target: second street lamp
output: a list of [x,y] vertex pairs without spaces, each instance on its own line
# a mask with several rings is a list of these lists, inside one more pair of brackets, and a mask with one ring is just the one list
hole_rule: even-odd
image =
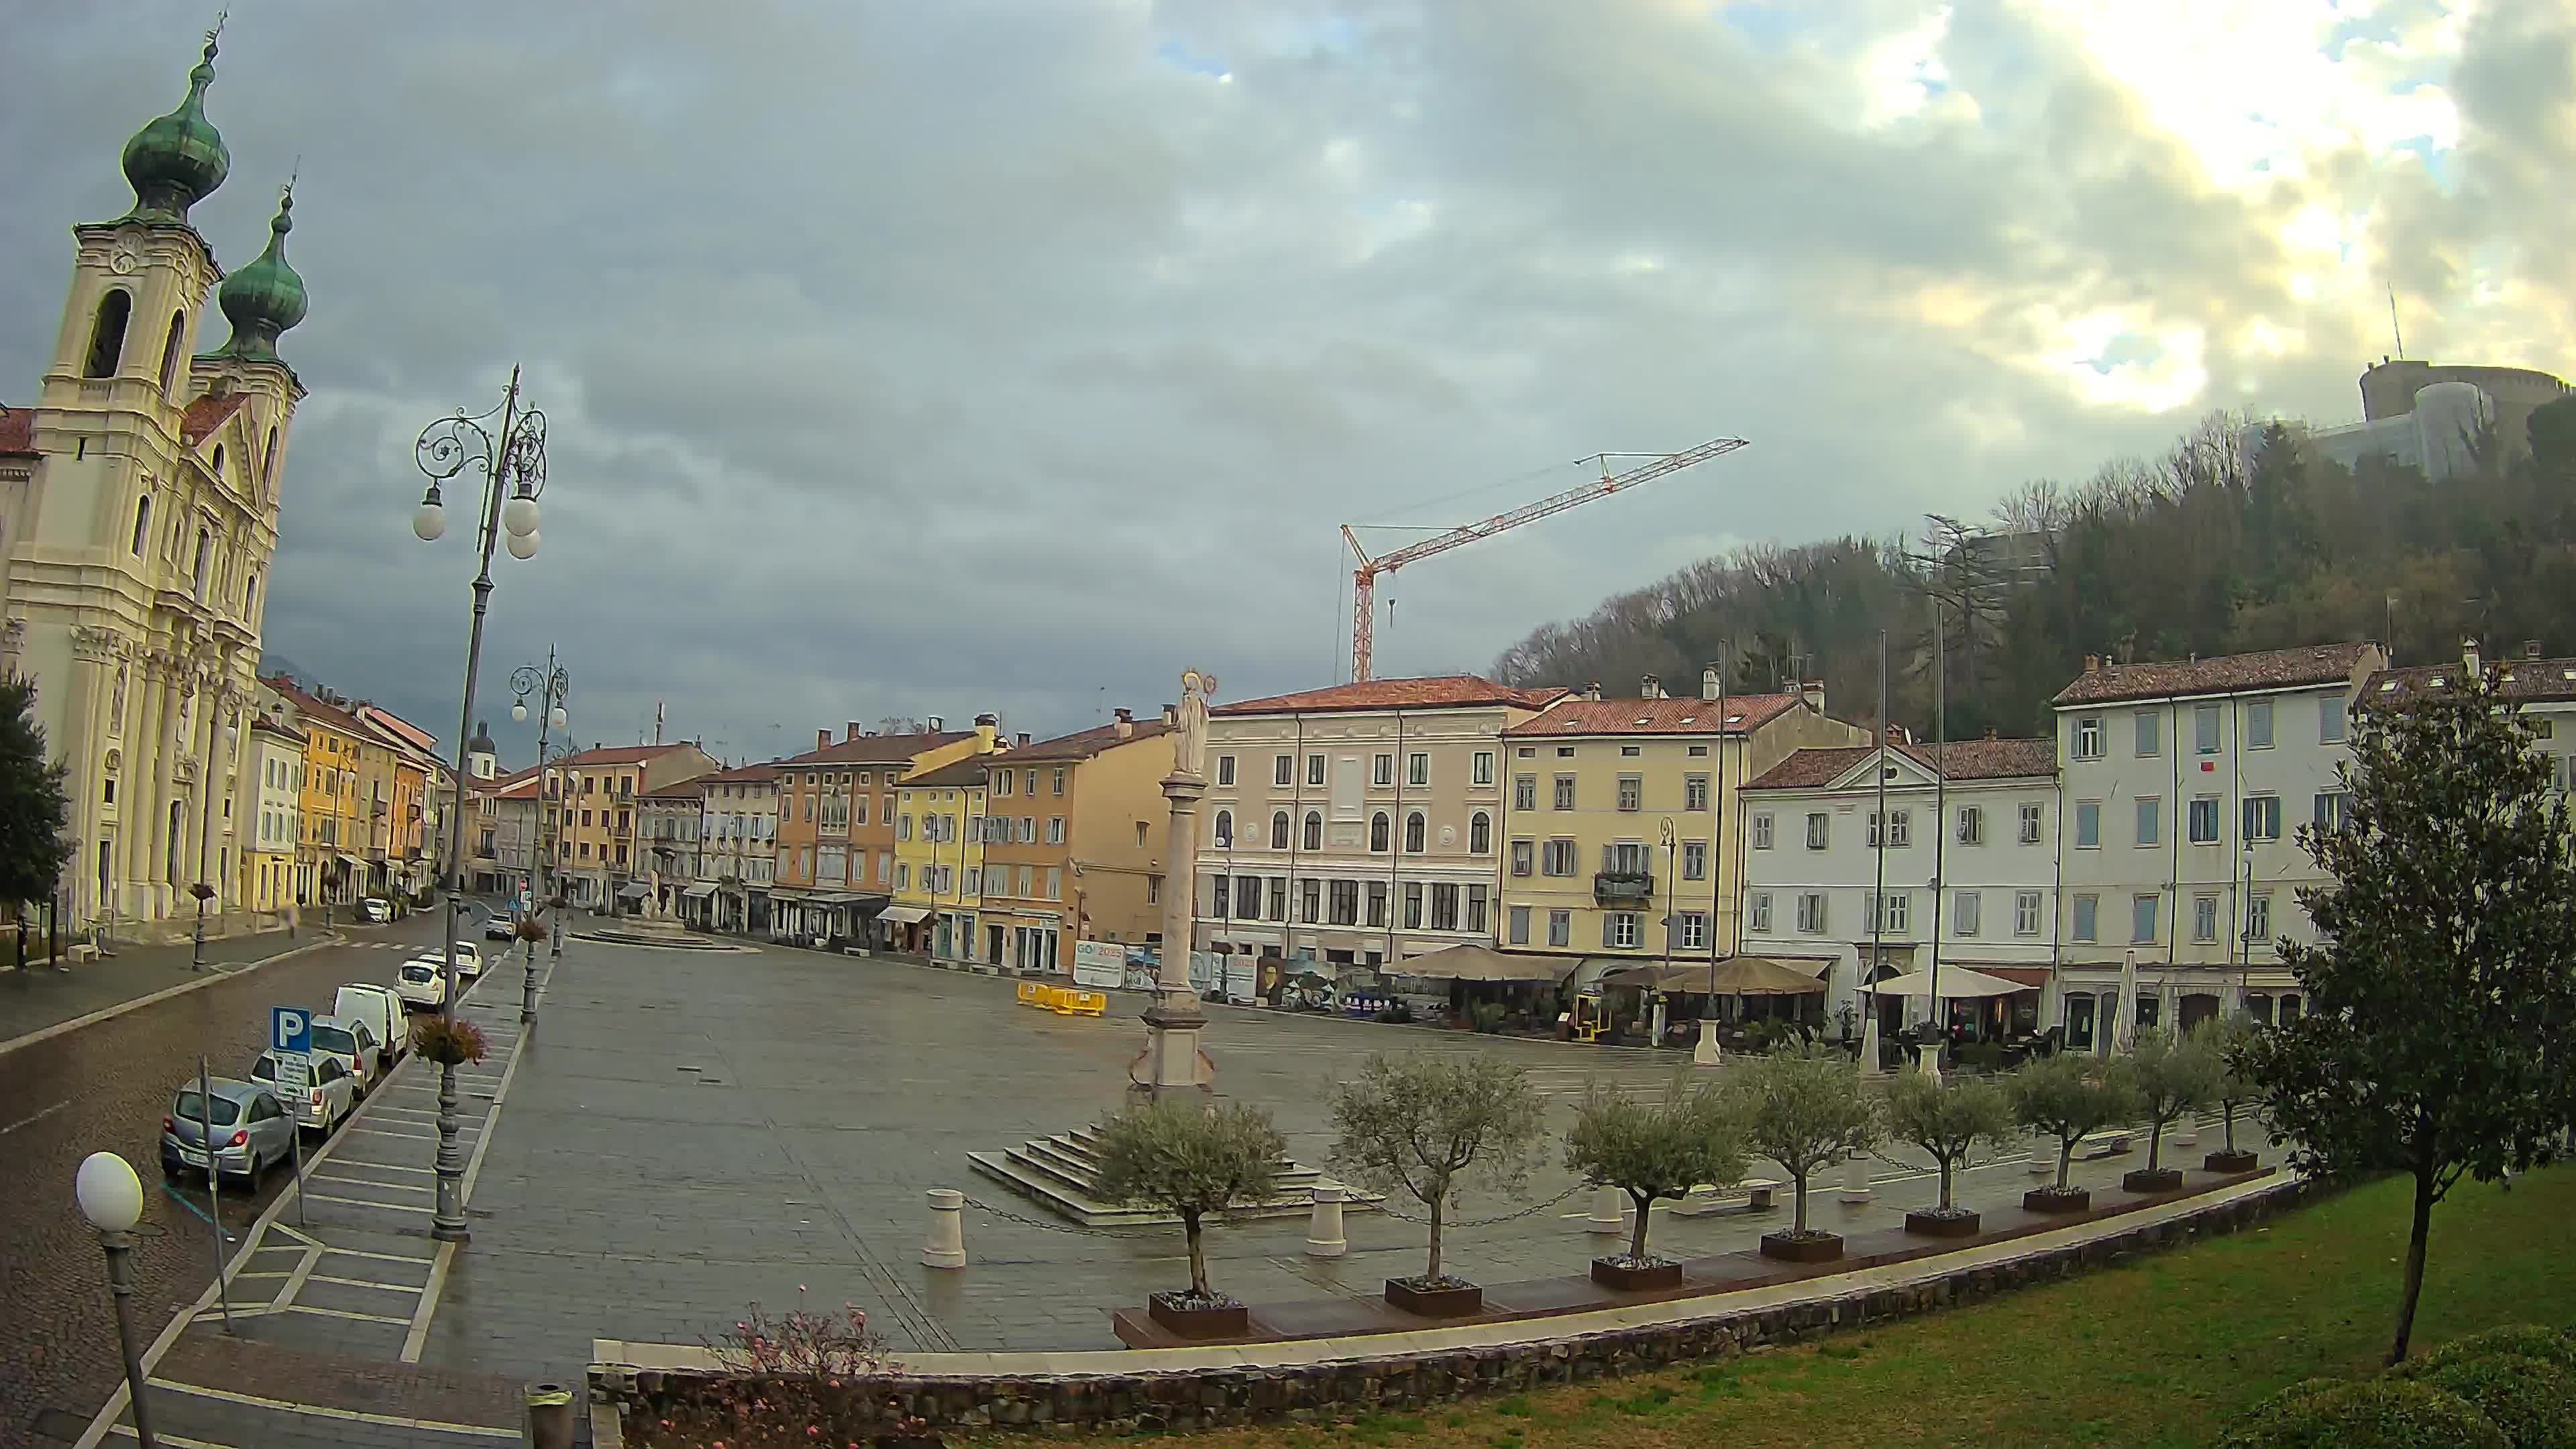
[[[416,464],[430,481],[412,520],[415,534],[425,542],[437,540],[446,531],[441,485],[471,470],[482,473],[482,493],[475,517],[479,570],[471,585],[473,603],[461,702],[450,841],[444,884],[449,916],[441,980],[440,1013],[452,1026],[457,1000],[457,944],[463,925],[462,861],[470,764],[468,757],[484,625],[493,586],[491,555],[506,531],[510,555],[524,560],[536,553],[539,497],[546,481],[546,420],[543,411],[520,406],[519,369],[514,367],[500,407],[479,415],[457,414],[430,424],[416,441]],[[470,1236],[461,1195],[465,1156],[459,1137],[456,1063],[441,1063],[434,1166],[436,1193],[431,1235],[441,1241],[463,1241]]]
[[[537,831],[528,887],[528,911],[540,913],[553,929],[552,958],[559,964],[561,953],[559,915],[547,886],[553,848],[546,825],[556,806],[551,787],[553,761],[549,758],[550,730],[567,724],[568,673],[558,662],[552,647],[543,671],[531,663],[513,671],[510,682],[516,699],[511,712],[513,720],[524,723],[530,715],[529,698],[535,695],[540,728],[537,756]],[[524,968],[522,1023],[532,1021],[535,1014],[534,937],[522,935]],[[511,521],[505,508],[505,526]]]

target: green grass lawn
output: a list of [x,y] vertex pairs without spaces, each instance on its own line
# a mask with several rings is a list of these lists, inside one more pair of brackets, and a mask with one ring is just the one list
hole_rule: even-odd
[[[2303,1377],[2366,1373],[2386,1351],[2399,1287],[2410,1182],[2390,1179],[2335,1196],[2264,1227],[1969,1307],[1784,1349],[1655,1373],[1340,1425],[1263,1427],[1190,1436],[1192,1449],[1307,1449],[1342,1444],[1533,1449],[1548,1445],[1695,1449],[1838,1444],[2206,1445],[2238,1410]],[[2507,1321],[2576,1326],[2576,1262],[2567,1225],[2576,1214],[2576,1166],[2522,1176],[2512,1192],[2465,1181],[2436,1212],[2414,1350]]]

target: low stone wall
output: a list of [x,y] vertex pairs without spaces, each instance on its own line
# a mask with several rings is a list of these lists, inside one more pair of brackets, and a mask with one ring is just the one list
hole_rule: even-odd
[[[1544,1321],[1522,1321],[1534,1336],[1527,1342],[1344,1359],[1271,1368],[1235,1366],[1125,1373],[892,1376],[868,1384],[863,1402],[894,1400],[935,1428],[1050,1427],[1111,1431],[1192,1430],[1273,1420],[1304,1422],[1374,1411],[1413,1409],[1475,1395],[1502,1394],[1732,1355],[1972,1302],[2249,1226],[2309,1201],[2322,1190],[2313,1179],[2298,1178],[2187,1215],[2123,1228],[2089,1239],[1935,1273],[1899,1286],[1835,1293],[1833,1279],[1817,1280],[1815,1298],[1636,1327],[1546,1338]],[[648,1418],[713,1375],[600,1364],[591,1368],[591,1399]]]

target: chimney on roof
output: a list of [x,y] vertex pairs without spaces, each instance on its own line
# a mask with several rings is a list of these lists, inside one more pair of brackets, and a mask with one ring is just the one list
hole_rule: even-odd
[[1122,707],[1114,710],[1114,731],[1117,738],[1123,739],[1132,738],[1134,731],[1133,715],[1130,709]]
[[997,715],[987,712],[975,716],[974,729],[981,750],[989,752],[995,748],[999,732]]
[[2522,646],[2523,658],[2530,660],[2536,660],[2542,657],[2542,641],[2535,639],[2529,639],[2524,641]]
[[1583,697],[1588,701],[1597,702],[1601,697],[1601,686],[1599,680],[1593,680],[1587,684]]
[[2089,653],[2084,656],[2084,671],[2087,675],[2100,671],[2102,663],[2101,655]]
[[2463,638],[2461,647],[2464,673],[2472,679],[2479,675],[2481,668],[2480,648],[2479,641],[2473,636]]
[[827,728],[818,728],[816,749],[820,750],[829,746],[832,742]]
[[1721,677],[1717,668],[1713,666],[1703,669],[1701,677],[1701,699],[1713,701],[1721,698]]
[[1826,696],[1825,683],[1821,680],[1810,680],[1799,683],[1798,691],[1808,707],[1821,714],[1825,711]]
[[927,732],[934,733],[944,732],[944,716],[928,716],[923,726]]
[[847,721],[845,725],[845,741],[858,739],[863,737],[861,723],[856,721]]
[[1648,700],[1660,699],[1664,697],[1659,676],[1652,674],[1646,674],[1642,676],[1640,688],[1640,698]]
[[1161,722],[1166,726],[1173,726],[1177,724],[1177,708],[1175,704],[1167,703],[1161,709]]
[[1031,735],[1027,732],[1018,732],[1014,737],[1014,744],[1018,747],[1027,747],[1031,742]]

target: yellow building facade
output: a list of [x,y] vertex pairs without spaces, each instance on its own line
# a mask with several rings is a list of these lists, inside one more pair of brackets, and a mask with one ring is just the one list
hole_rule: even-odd
[[946,959],[974,959],[982,900],[983,834],[991,771],[1007,763],[1008,753],[972,757],[914,773],[899,782],[896,790],[895,871],[893,902],[885,915],[894,921],[896,947]]
[[303,782],[298,795],[295,890],[298,903],[350,902],[363,892],[365,880],[365,833],[359,781],[361,727],[351,714],[282,678],[262,681],[263,701],[274,700],[279,717],[304,733]]
[[1714,673],[1704,676],[1700,697],[1672,697],[1650,676],[1636,699],[1572,695],[1502,732],[1505,758],[1502,881],[1497,937],[1502,950],[1597,958],[1709,962],[1737,951],[1744,847],[1735,791],[1798,748],[1868,743],[1867,730],[1824,715],[1821,687],[1798,693],[1721,696]]
[[1023,974],[1070,975],[1076,941],[1159,942],[1169,806],[1159,784],[1172,766],[1171,725],[1162,719],[1138,722],[1123,708],[1112,723],[1009,751],[991,760],[979,885],[983,907],[976,959]]
[[244,845],[235,897],[248,911],[282,913],[297,906],[302,784],[305,772],[305,740],[302,733],[279,718],[261,714],[248,727],[244,759],[245,780],[237,820]]

